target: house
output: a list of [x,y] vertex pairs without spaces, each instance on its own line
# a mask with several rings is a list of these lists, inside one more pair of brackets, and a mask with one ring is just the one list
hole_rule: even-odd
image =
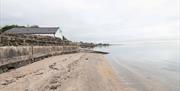
[[32,27],[27,27],[25,28],[13,28],[6,31],[3,33],[10,34],[29,34],[38,35],[47,36],[51,36],[58,37],[62,39],[63,37],[62,36],[61,29],[60,31],[59,27],[34,27],[36,28]]

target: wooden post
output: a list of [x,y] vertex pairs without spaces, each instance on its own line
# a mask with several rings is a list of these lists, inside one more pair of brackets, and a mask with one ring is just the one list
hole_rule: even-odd
[[34,48],[32,44],[31,46],[31,58],[34,62],[35,61],[33,55],[34,57],[34,51],[33,50]]
[[26,43],[26,40],[24,38],[23,40],[23,44],[25,47]]
[[1,43],[1,34],[0,36],[0,45]]
[[0,44],[1,42],[1,38],[2,34],[0,30]]

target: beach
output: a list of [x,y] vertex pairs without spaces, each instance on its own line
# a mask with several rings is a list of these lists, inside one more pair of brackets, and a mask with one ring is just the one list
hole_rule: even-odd
[[75,53],[73,54],[67,54],[50,57],[34,63],[21,67],[17,69],[9,70],[11,71],[0,74],[0,91],[53,91],[124,91],[123,86],[116,73],[106,59],[104,55],[100,54],[92,53]]

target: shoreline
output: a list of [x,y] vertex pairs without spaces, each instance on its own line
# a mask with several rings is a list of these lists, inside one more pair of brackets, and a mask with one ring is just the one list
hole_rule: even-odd
[[117,75],[110,65],[107,60],[102,54],[92,53],[76,53],[72,54],[67,54],[50,57],[34,63],[12,70],[9,72],[4,73],[0,74],[0,90],[3,91],[56,91],[124,91],[121,83]]

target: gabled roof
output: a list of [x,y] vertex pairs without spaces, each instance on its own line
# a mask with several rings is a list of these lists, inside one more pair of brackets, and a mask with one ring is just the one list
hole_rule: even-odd
[[26,28],[13,28],[6,31],[5,32],[5,33],[12,34],[55,34],[56,32],[59,28],[60,27],[45,27],[33,28],[30,27]]

